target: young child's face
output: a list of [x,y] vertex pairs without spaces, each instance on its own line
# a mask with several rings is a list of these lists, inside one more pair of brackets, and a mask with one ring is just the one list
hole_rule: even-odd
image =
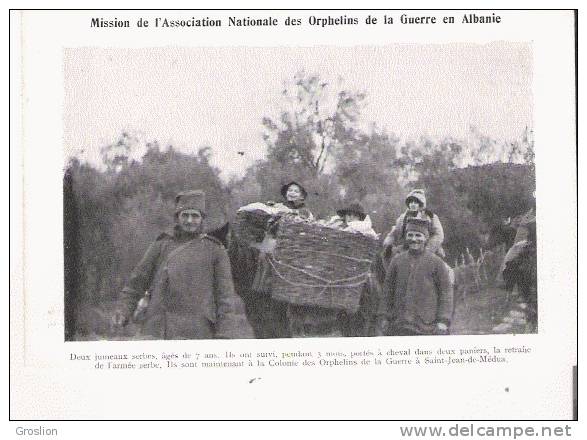
[[303,200],[303,196],[302,191],[300,187],[294,184],[292,184],[287,188],[286,195],[286,199],[289,201],[299,201]]
[[359,216],[356,215],[351,213],[347,213],[349,214],[345,214],[345,221],[347,224],[354,221],[358,221],[360,220]]
[[411,211],[417,211],[420,209],[420,205],[419,202],[414,199],[410,199],[409,203],[408,204],[408,209]]

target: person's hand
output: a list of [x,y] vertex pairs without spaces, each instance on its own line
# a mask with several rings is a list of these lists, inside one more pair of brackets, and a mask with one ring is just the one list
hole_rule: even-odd
[[445,323],[441,322],[438,322],[436,325],[436,332],[439,334],[443,335],[448,334],[448,327]]
[[377,320],[374,331],[375,332],[375,336],[386,336],[389,324],[386,318],[381,318]]

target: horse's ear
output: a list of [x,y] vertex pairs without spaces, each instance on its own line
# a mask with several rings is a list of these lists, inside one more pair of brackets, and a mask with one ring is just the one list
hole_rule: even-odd
[[228,247],[227,239],[229,231],[230,231],[229,223],[227,222],[222,226],[214,230],[209,232],[207,235],[211,236],[215,238],[221,242],[226,247]]
[[229,224],[227,221],[220,229],[221,232],[226,235],[228,232],[229,228]]

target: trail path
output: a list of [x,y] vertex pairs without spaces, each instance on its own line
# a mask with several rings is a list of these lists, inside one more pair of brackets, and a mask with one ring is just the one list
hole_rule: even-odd
[[494,287],[488,287],[479,292],[471,293],[464,300],[459,298],[458,303],[455,309],[455,316],[451,330],[452,334],[491,334],[502,333],[515,334],[530,333],[534,331],[529,324],[512,324],[510,329],[503,331],[495,331],[494,328],[499,325],[515,306],[515,298],[508,298],[505,290]]

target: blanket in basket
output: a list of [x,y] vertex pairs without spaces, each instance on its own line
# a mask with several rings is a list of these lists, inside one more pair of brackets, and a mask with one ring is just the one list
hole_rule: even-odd
[[277,245],[273,255],[268,258],[272,268],[272,285],[271,294],[273,298],[293,304],[316,306],[347,311],[353,313],[358,311],[364,286],[369,278],[372,264],[378,250],[378,242],[371,237],[339,230],[304,221],[297,221],[293,219],[283,218],[279,223],[277,234]]

